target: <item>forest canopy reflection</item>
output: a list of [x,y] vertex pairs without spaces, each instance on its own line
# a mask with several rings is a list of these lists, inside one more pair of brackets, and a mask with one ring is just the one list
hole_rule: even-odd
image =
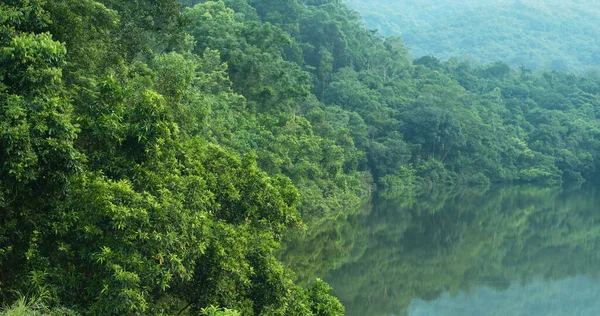
[[561,280],[580,275],[596,277],[599,271],[600,254],[597,250],[600,233],[597,190],[592,188],[580,189],[556,189],[527,186],[512,186],[488,189],[471,189],[457,192],[428,194],[412,202],[376,199],[371,207],[357,211],[354,215],[326,222],[289,242],[284,257],[288,265],[296,271],[301,281],[322,277],[334,288],[334,292],[346,307],[348,315],[407,315],[409,306],[416,299],[430,301],[448,293],[451,297],[463,292],[470,293],[482,286],[496,290],[505,290],[514,284],[526,284],[543,280]]

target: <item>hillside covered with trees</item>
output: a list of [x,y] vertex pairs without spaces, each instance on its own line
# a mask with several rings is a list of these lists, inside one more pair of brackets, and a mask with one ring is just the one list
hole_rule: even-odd
[[238,0],[216,1],[140,0],[10,0],[0,3],[0,302],[15,302],[21,297],[43,296],[47,308],[62,307],[81,314],[145,314],[340,315],[344,309],[320,280],[305,288],[295,285],[291,274],[274,256],[285,231],[302,227],[309,230],[358,208],[377,190],[392,196],[407,196],[433,187],[504,182],[556,184],[595,178],[600,162],[600,81],[559,72],[537,73],[499,63],[479,66],[453,60],[443,63],[431,56],[413,60],[398,37],[383,38],[364,27],[358,14],[335,0]]
[[361,12],[370,28],[379,30],[383,35],[401,35],[415,57],[431,55],[444,60],[454,57],[466,58],[477,63],[485,63],[501,61],[516,67],[522,66],[534,70],[560,70],[581,73],[593,73],[597,75],[600,68],[600,20],[600,4],[594,1],[560,0],[545,1],[533,0],[482,0],[478,1],[436,0],[413,1],[403,0],[344,0],[350,7]]

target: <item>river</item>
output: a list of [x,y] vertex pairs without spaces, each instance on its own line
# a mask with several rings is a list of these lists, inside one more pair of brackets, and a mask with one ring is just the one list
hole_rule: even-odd
[[295,272],[300,283],[309,283],[317,277],[326,280],[333,288],[333,292],[345,306],[347,315],[408,315],[412,316],[477,315],[526,315],[530,316],[569,315],[600,315],[600,228],[600,190],[592,186],[566,189],[541,188],[530,186],[509,186],[487,189],[470,189],[391,200],[376,198],[371,204],[353,212],[309,223],[307,231],[292,237],[285,245],[282,257],[287,266]]

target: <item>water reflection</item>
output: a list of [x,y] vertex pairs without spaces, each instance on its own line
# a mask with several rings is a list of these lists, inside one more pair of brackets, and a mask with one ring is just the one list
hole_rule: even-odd
[[454,296],[444,293],[436,300],[429,302],[419,299],[414,300],[409,309],[409,316],[479,316],[483,315],[490,316],[563,316],[567,315],[588,316],[598,316],[600,309],[600,286],[597,279],[586,277],[575,277],[562,280],[533,281],[524,285],[516,284],[503,291],[496,291],[486,287],[480,287],[470,293],[464,293]]
[[[564,190],[530,187],[504,187],[487,190],[466,190],[450,193],[439,193],[401,201],[379,199],[371,206],[347,216],[323,220],[315,224],[302,236],[297,236],[288,243],[282,258],[297,273],[301,282],[321,277],[332,285],[334,292],[346,306],[348,315],[518,315],[517,307],[522,305],[523,315],[547,315],[542,298],[563,297],[572,301],[560,303],[567,307],[575,301],[588,306],[577,306],[583,311],[598,301],[577,293],[599,292],[600,284],[597,279],[600,268],[600,213],[596,189]],[[573,279],[586,288],[574,292]],[[523,297],[519,304],[510,304],[510,297]],[[495,312],[483,313],[478,309],[493,306]],[[556,288],[565,288],[562,295]]]

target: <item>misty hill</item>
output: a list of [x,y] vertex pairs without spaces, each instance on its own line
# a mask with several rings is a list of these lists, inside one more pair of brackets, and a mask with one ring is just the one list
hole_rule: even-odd
[[369,28],[377,29],[385,35],[401,35],[415,57],[430,55],[443,59],[453,57],[466,58],[476,62],[488,63],[501,60],[513,66],[524,66],[529,69],[556,70],[564,70],[582,73],[600,69],[600,15],[600,3],[592,1],[580,1],[574,0],[562,1],[508,0],[459,1],[455,0],[444,1],[428,0],[415,2],[406,0],[346,0],[349,6],[360,12],[364,17]]

